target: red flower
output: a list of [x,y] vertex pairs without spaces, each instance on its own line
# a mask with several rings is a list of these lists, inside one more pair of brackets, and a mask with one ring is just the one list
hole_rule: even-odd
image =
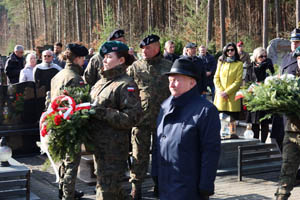
[[55,125],[58,125],[56,126],[60,125],[61,122],[63,117],[60,115],[56,115],[54,119]]
[[68,95],[68,91],[67,90],[63,90],[63,94],[66,95]]
[[48,133],[47,132],[47,130],[46,126],[44,126],[41,132],[41,134],[44,138]]
[[55,100],[51,105],[52,109],[55,111],[57,111],[58,106],[59,106]]
[[247,109],[246,105],[243,105],[243,110],[247,111]]

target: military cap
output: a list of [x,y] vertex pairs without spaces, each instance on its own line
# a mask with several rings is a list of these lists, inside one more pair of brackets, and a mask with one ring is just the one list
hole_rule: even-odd
[[187,43],[185,47],[188,48],[194,48],[198,46],[194,43],[190,42],[188,43]]
[[298,47],[297,47],[293,54],[294,57],[296,57],[300,56],[300,46]]
[[152,34],[150,35],[149,35],[143,39],[140,43],[140,48],[142,48],[152,43],[157,42],[160,40],[160,37],[156,35]]
[[294,41],[300,41],[300,29],[296,29],[298,28],[294,29],[291,33],[291,39],[289,40]]
[[125,32],[123,31],[125,30],[117,29],[112,32],[111,33],[107,40],[109,41],[114,40],[119,38],[124,37]]
[[197,66],[195,66],[194,62],[186,57],[182,57],[176,60],[175,61],[172,66],[170,72],[165,73],[165,75],[178,74],[185,75],[193,78],[197,80],[199,79],[199,77],[197,71]]
[[104,55],[111,52],[115,52],[128,51],[129,49],[127,45],[119,41],[109,41],[105,42],[99,49],[99,52],[102,57],[104,57]]
[[84,46],[78,44],[72,43],[68,44],[66,47],[68,50],[69,48],[71,52],[78,56],[84,56],[88,55],[88,49]]

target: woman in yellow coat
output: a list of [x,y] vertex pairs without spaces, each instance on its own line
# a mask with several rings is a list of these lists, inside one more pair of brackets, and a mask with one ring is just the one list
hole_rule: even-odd
[[214,82],[216,89],[215,97],[214,102],[215,106],[218,108],[219,112],[222,112],[230,116],[230,138],[238,138],[236,134],[236,127],[235,120],[237,120],[241,109],[241,104],[240,100],[235,101],[235,97],[236,93],[240,88],[242,81],[243,68],[243,64],[240,60],[238,52],[235,43],[228,43],[223,49],[223,53],[220,57],[218,61],[217,69],[214,78]]

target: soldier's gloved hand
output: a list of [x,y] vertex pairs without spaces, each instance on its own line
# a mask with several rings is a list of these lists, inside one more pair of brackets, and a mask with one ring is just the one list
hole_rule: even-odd
[[102,106],[98,106],[94,107],[94,108],[96,112],[95,117],[100,120],[104,120],[107,113],[107,108],[106,108]]

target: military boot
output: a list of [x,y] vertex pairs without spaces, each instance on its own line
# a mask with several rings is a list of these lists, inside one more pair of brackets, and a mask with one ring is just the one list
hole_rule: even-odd
[[142,187],[141,183],[135,182],[132,183],[132,188],[131,193],[130,195],[132,196],[132,200],[141,200],[142,198]]
[[[79,191],[75,190],[74,199],[79,199],[84,196],[84,192],[83,191]],[[59,199],[62,199],[63,197],[63,192],[60,188],[59,190]]]
[[288,200],[288,196],[284,195],[278,195],[277,197],[276,195],[276,200]]

